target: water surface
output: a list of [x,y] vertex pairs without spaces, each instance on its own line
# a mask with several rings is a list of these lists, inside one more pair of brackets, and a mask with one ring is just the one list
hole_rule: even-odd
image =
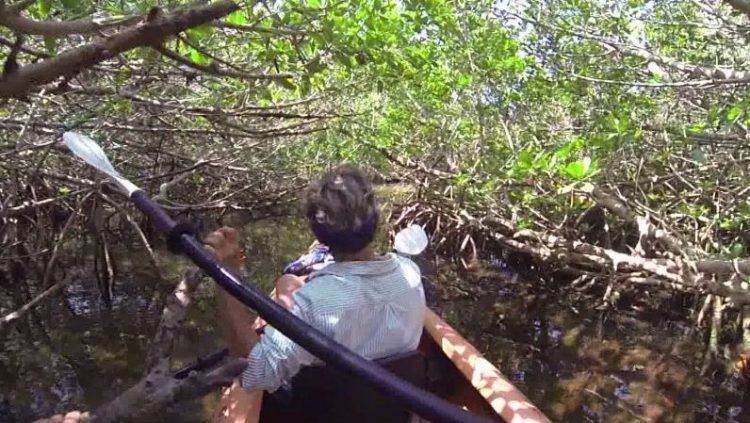
[[[472,272],[457,272],[454,266],[439,262],[437,273],[429,278],[432,305],[471,341],[553,420],[571,422],[749,422],[746,382],[737,376],[700,376],[705,343],[704,334],[694,329],[691,322],[654,313],[638,314],[624,311],[596,310],[588,300],[530,276],[521,277],[503,261],[493,258]],[[172,282],[158,282],[146,256],[132,250],[113,251],[118,263],[111,304],[106,301],[90,271],[68,285],[60,295],[45,302],[33,314],[1,332],[3,347],[0,351],[0,422],[19,422],[69,409],[90,409],[116,395],[142,377],[144,356],[163,304],[160,294],[170,291]],[[248,277],[269,291],[279,270],[308,246],[313,239],[296,218],[259,221],[246,227]],[[175,368],[222,347],[215,329],[212,283],[208,282],[199,287],[175,355]],[[211,410],[210,399],[174,406],[171,421],[204,421]],[[167,254],[158,254],[164,276],[173,282],[188,264]],[[0,304],[7,306],[14,301],[6,293],[0,294]],[[68,263],[85,270],[94,268],[91,262]]]

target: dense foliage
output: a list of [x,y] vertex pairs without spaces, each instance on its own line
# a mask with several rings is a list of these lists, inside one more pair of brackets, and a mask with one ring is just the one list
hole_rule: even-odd
[[[168,144],[175,159],[194,162],[229,153],[238,167],[293,174],[300,170],[316,170],[338,160],[363,161],[386,173],[405,167],[413,171],[405,180],[427,178],[432,188],[451,188],[452,196],[471,205],[501,204],[515,213],[523,226],[538,220],[531,211],[564,213],[567,206],[586,207],[558,196],[582,182],[638,185],[625,194],[651,208],[667,204],[684,221],[712,221],[713,236],[741,228],[748,205],[697,193],[731,194],[734,185],[741,186],[744,103],[742,70],[731,71],[743,53],[745,16],[728,5],[649,2],[529,2],[521,5],[476,1],[453,5],[437,1],[288,2],[248,5],[228,15],[222,22],[193,28],[162,44],[178,59],[168,58],[151,49],[135,49],[51,87],[34,89],[27,102],[6,102],[4,125],[21,133],[21,139],[6,131],[7,148],[21,149],[35,135],[50,136],[71,124],[113,142],[124,156],[152,162]],[[155,2],[93,2],[37,1],[27,8],[26,15],[36,20],[123,16],[146,12]],[[67,36],[29,36],[18,58],[22,65],[62,51],[92,37],[71,34]],[[713,252],[740,251],[731,238],[717,237],[703,245]],[[267,112],[303,99],[305,112]],[[145,163],[131,172],[159,183],[157,168],[144,173]],[[707,171],[715,162],[724,164],[721,177]],[[4,41],[12,45],[12,31],[4,30]],[[205,195],[217,188],[203,181]],[[159,3],[168,10],[180,2]],[[651,186],[654,179],[672,185]],[[689,184],[676,180],[683,173]],[[208,177],[195,171],[196,179]]]
[[[63,247],[70,237],[94,244],[96,277],[111,291],[114,270],[111,243],[127,241],[142,249],[156,242],[145,222],[106,184],[66,153],[58,142],[63,129],[81,130],[101,142],[119,168],[173,212],[235,224],[286,211],[312,174],[341,160],[360,163],[380,181],[415,185],[419,199],[402,217],[425,223],[439,248],[467,266],[481,248],[518,252],[573,279],[572,285],[616,307],[619,296],[657,289],[686,295],[699,325],[713,309],[709,350],[717,354],[724,309],[742,324],[745,342],[750,349],[750,314],[741,312],[750,299],[747,288],[750,211],[748,162],[750,72],[747,68],[750,4],[745,0],[683,0],[674,2],[633,0],[458,1],[426,0],[296,0],[248,2],[188,29],[150,38],[115,54],[87,47],[142,25],[156,25],[200,6],[188,1],[58,0],[0,1],[0,60],[6,63],[0,79],[0,238],[0,280],[0,314],[6,315],[67,276],[63,264],[76,260]],[[57,63],[56,59],[93,50],[97,59],[83,67]],[[720,338],[729,345],[742,344],[735,333]],[[23,279],[29,286],[3,282]]]

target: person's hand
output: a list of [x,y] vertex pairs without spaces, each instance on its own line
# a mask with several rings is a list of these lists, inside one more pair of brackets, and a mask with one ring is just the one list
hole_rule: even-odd
[[234,229],[229,227],[222,227],[222,228],[210,234],[205,238],[204,242],[209,250],[223,263],[235,267],[241,266],[245,258],[244,252],[242,246],[240,245],[238,232]]
[[33,422],[35,423],[83,423],[89,421],[89,414],[76,411],[71,411],[64,415],[60,414],[44,419],[40,419]]

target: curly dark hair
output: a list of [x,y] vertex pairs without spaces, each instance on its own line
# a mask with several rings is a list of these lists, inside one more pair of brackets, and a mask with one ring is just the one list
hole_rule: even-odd
[[355,166],[346,164],[332,169],[323,174],[319,180],[311,184],[306,196],[305,214],[318,241],[328,246],[334,254],[338,252],[350,253],[359,251],[373,241],[378,227],[379,213],[377,201],[371,184],[363,172]]

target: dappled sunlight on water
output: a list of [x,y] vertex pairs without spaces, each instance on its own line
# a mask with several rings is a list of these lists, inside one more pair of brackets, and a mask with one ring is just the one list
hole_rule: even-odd
[[[736,377],[701,377],[700,372],[704,349],[703,335],[692,328],[691,322],[663,321],[625,313],[598,311],[559,292],[547,292],[541,282],[522,278],[506,266],[458,275],[448,266],[440,266],[437,279],[431,277],[434,308],[554,421],[577,422],[749,422],[745,381]],[[59,296],[50,299],[31,317],[0,334],[3,344],[0,356],[0,422],[27,422],[30,418],[72,408],[90,408],[116,395],[142,376],[145,352],[163,304],[159,294],[171,291],[171,284],[154,282],[148,259],[130,251],[116,251],[119,262],[111,306],[104,302],[94,279],[73,281]],[[282,266],[305,250],[313,239],[299,219],[259,221],[246,227],[248,277],[269,291]],[[174,367],[179,367],[222,346],[214,327],[213,283],[205,283],[196,292],[182,336],[177,345]],[[180,404],[168,413],[170,421],[203,421],[214,411],[216,395],[191,404]],[[164,276],[174,282],[185,267],[185,261],[160,253]],[[88,270],[91,263],[75,263]],[[382,234],[380,246],[386,245]]]
[[436,283],[441,312],[536,404],[555,421],[596,422],[750,422],[750,412],[746,404],[746,382],[733,373],[713,378],[700,376],[704,347],[703,335],[692,328],[689,322],[675,322],[642,320],[623,312],[599,311],[568,299],[563,294],[542,293],[541,281],[526,281],[509,273],[484,269],[480,272],[458,275],[444,267]]

